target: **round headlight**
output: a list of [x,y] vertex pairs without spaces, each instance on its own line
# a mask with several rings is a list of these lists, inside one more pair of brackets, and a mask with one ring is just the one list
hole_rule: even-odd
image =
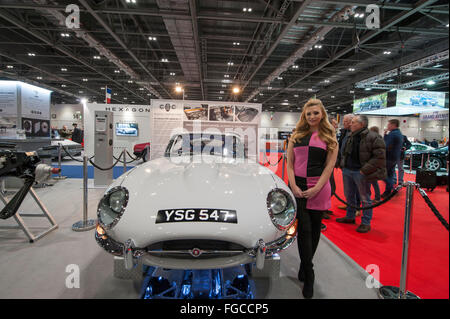
[[117,213],[120,213],[122,210],[124,206],[124,204],[126,200],[126,194],[124,190],[120,190],[115,192],[114,192],[109,195],[109,205],[112,210]]
[[284,194],[280,192],[275,192],[277,193],[273,193],[271,199],[271,208],[274,215],[275,213],[275,215],[283,213],[286,208],[287,204],[288,204],[288,200]]
[[268,211],[273,223],[277,228],[281,230],[285,230],[290,227],[295,220],[296,214],[296,210],[294,201],[291,195],[286,191],[282,189],[273,189],[268,195],[267,199],[267,203]]
[[126,188],[120,187],[115,187],[107,192],[104,196],[100,202],[98,206],[98,219],[100,224],[106,229],[110,229],[115,226],[121,217],[123,213],[128,202],[128,192]]

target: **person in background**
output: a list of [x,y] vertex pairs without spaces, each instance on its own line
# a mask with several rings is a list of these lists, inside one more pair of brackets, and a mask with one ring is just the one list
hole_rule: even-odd
[[[404,167],[405,153],[412,145],[411,143],[405,135],[403,135],[403,142],[399,161],[397,162],[398,178],[398,185],[399,185],[403,184],[404,180]],[[397,176],[395,176],[393,181],[397,180]]]
[[403,147],[403,135],[399,128],[399,120],[395,119],[388,120],[387,130],[385,131],[384,140],[386,147],[386,163],[387,177],[385,181],[386,185],[385,192],[381,196],[383,199],[390,195],[394,187],[395,181],[395,168],[400,159],[402,147]]
[[71,137],[71,133],[68,129],[66,125],[63,125],[62,129],[59,132],[61,137],[65,139],[69,139]]
[[430,142],[430,146],[436,148],[440,147],[439,146],[439,144],[437,140],[435,139],[432,140],[434,141]]
[[338,151],[338,145],[335,134],[335,130],[329,122],[326,111],[321,101],[317,99],[310,99],[304,107],[294,133],[291,138],[288,146],[287,169],[290,187],[295,197],[297,205],[298,233],[297,243],[301,262],[298,275],[299,280],[304,282],[302,293],[305,298],[312,298],[315,277],[312,261],[320,240],[323,212],[331,207],[331,188],[329,180],[334,169]]
[[[349,204],[347,208],[347,213],[345,217],[336,219],[336,222],[350,224],[355,224],[356,210],[349,206],[356,206],[356,200],[355,192],[359,192],[363,207],[372,206],[370,186],[372,181],[386,178],[386,165],[385,144],[382,137],[377,133],[368,130],[368,118],[364,115],[358,115],[352,119],[351,129],[352,133],[343,146],[344,149],[342,153],[340,165],[343,170],[344,188],[346,200]],[[371,224],[373,209],[364,209],[360,226],[355,230],[360,233],[366,233],[371,230]]]
[[[351,134],[351,126],[352,120],[356,116],[352,114],[348,114],[344,116],[343,121],[343,127],[340,131],[340,135],[338,140],[339,146],[339,151],[338,158],[336,163],[336,167],[339,168],[343,150],[343,146],[346,142],[348,138]],[[355,197],[356,206],[360,206],[361,200],[360,202],[360,198],[358,190],[356,190],[355,193]],[[341,209],[346,210],[348,206],[344,205],[339,205],[338,208]],[[358,216],[362,213],[358,210],[355,215]],[[345,192],[345,182],[344,184],[344,194]]]
[[77,143],[81,144],[83,140],[83,135],[81,130],[77,128],[77,124],[75,123],[73,123],[73,127],[74,127],[72,134],[72,141],[76,142]]
[[[375,204],[381,201],[381,194],[378,182],[379,181],[375,180],[371,182],[371,186],[373,187],[374,191],[374,198],[373,203]],[[369,129],[369,130],[376,133],[381,139],[381,135],[379,133],[379,128],[376,126],[374,126]]]
[[[330,120],[330,122],[332,125],[334,127],[336,136],[338,136],[339,132],[338,127],[339,129],[339,125],[337,120],[335,117],[331,117]],[[330,182],[332,194],[336,191],[336,186],[334,176],[334,169],[331,175]],[[333,211],[327,210],[328,211],[324,212],[323,219],[329,220],[330,219],[331,219],[330,215],[334,215]],[[322,230],[326,230],[326,225],[324,224],[322,224]]]
[[339,123],[338,123],[336,118],[332,117],[330,122],[334,128],[336,132],[337,132],[339,125]]

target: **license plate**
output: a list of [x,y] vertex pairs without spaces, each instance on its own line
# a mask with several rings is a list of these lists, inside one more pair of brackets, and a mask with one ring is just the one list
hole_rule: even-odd
[[237,214],[235,210],[221,209],[166,209],[164,210],[159,210],[157,214],[156,224],[166,223],[187,222],[211,222],[228,223],[232,223],[237,224]]

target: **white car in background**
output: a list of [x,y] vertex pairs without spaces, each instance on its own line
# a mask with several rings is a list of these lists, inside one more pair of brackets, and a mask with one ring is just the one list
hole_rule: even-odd
[[131,269],[140,257],[144,265],[162,267],[168,269],[221,269],[255,262],[259,269],[263,268],[265,258],[290,246],[296,238],[297,228],[295,199],[289,188],[280,178],[257,162],[249,163],[244,157],[244,147],[237,134],[214,135],[185,133],[173,136],[168,144],[164,158],[152,160],[134,168],[116,180],[106,191],[98,206],[98,224],[95,234],[97,243],[112,255],[124,257],[126,269]]
[[61,159],[70,156],[66,152],[67,151],[72,157],[80,156],[82,154],[83,146],[80,144],[68,139],[55,139],[51,141],[51,146],[42,147],[37,150],[39,157],[44,158],[51,158],[57,161],[59,154],[58,147],[59,149],[59,144],[65,148],[65,152],[64,149],[61,149]]

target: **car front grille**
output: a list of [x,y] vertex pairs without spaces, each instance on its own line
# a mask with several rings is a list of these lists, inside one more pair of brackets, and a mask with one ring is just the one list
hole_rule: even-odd
[[243,251],[246,249],[241,245],[230,242],[216,240],[192,239],[194,240],[188,239],[190,240],[174,240],[161,242],[153,244],[147,247],[147,251],[159,250],[166,251],[174,251],[191,250],[195,248],[202,250],[213,251]]

